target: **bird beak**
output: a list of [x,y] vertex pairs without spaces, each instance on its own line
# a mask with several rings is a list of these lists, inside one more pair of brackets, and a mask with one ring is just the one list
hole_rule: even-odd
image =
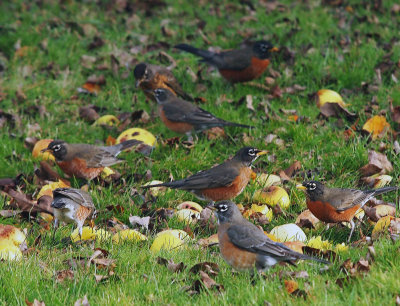
[[206,206],[206,208],[208,208],[214,211],[216,210],[216,208],[213,203]]
[[138,88],[142,82],[142,79],[138,79],[140,80],[137,80],[135,84],[136,88]]
[[48,148],[44,148],[46,149],[42,149],[40,152],[42,153],[47,152],[51,152],[52,150]]
[[263,150],[260,151],[255,154],[258,156],[266,155],[267,153],[267,151]]
[[278,52],[279,50],[279,48],[275,47],[274,47],[270,49],[270,52]]
[[307,190],[307,188],[301,184],[297,184],[299,185],[296,185],[296,188],[300,190]]

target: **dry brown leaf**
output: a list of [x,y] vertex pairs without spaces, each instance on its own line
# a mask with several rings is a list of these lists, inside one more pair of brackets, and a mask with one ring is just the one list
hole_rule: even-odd
[[390,205],[378,205],[372,208],[365,205],[363,209],[368,217],[373,221],[376,222],[381,218],[387,216],[395,216],[396,210],[396,208]]
[[285,174],[289,177],[293,177],[296,172],[301,169],[301,163],[297,160],[293,162],[288,168],[284,170]]
[[386,120],[387,119],[383,116],[375,116],[366,121],[362,129],[367,132],[371,134],[373,140],[384,137],[391,130],[390,125]]
[[61,270],[56,272],[55,280],[57,283],[61,283],[65,281],[66,280],[73,280],[74,278],[74,272],[71,270]]
[[35,298],[33,302],[29,302],[26,298],[25,300],[25,303],[29,306],[45,306],[45,303],[43,301],[39,301],[36,299]]
[[255,112],[255,110],[253,104],[253,99],[252,95],[246,95],[246,105],[247,109],[251,110],[251,111]]
[[344,116],[349,119],[354,119],[357,117],[356,113],[353,113],[349,111],[344,107],[337,103],[333,103],[327,102],[320,107],[320,112],[323,116],[328,117],[337,117]]
[[178,272],[182,272],[186,267],[186,265],[182,262],[175,264],[173,260],[171,259],[166,259],[161,257],[157,257],[157,263],[161,265],[163,265],[167,267],[169,271],[174,272],[172,273]]
[[210,129],[209,129],[203,132],[207,135],[207,139],[209,140],[213,140],[221,138],[226,138],[226,134],[223,128],[221,127],[214,127]]
[[290,294],[291,294],[299,288],[297,287],[299,287],[297,282],[293,280],[284,280],[284,283],[286,291]]
[[189,273],[197,274],[199,271],[203,271],[215,276],[217,275],[219,271],[219,267],[218,264],[211,262],[202,262],[193,266],[189,271]]
[[384,154],[371,150],[369,150],[368,153],[368,157],[369,163],[361,168],[360,167],[360,172],[361,172],[363,176],[369,176],[373,175],[377,173],[385,174],[390,172],[393,171],[393,167],[391,163]]
[[203,238],[198,241],[198,243],[200,246],[209,247],[219,244],[218,235],[219,234],[214,234],[207,238]]
[[74,306],[90,306],[90,304],[88,300],[87,295],[84,296],[84,297],[77,300],[74,304]]
[[320,220],[314,216],[310,210],[308,209],[304,211],[297,217],[297,218],[295,222],[299,227],[306,228],[313,228],[315,229],[317,224],[320,223]]
[[282,243],[291,249],[299,253],[303,254],[303,247],[306,246],[303,242],[297,241],[287,241]]
[[88,106],[84,106],[79,109],[79,116],[83,119],[91,123],[98,119],[100,117],[96,110],[96,107],[93,105],[86,105]]

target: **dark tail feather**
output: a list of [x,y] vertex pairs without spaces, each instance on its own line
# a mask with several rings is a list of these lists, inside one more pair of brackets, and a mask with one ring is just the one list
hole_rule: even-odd
[[249,128],[250,129],[255,127],[253,126],[251,126],[237,123],[226,121],[224,121],[224,125],[227,126],[233,126],[245,128]]
[[119,144],[120,148],[118,148],[122,151],[123,151],[132,147],[133,146],[138,145],[144,142],[142,142],[142,141],[134,139],[130,140],[128,140],[123,142]]
[[374,196],[377,195],[393,191],[398,189],[399,188],[395,186],[391,186],[389,187],[385,187],[374,190],[370,190],[373,192]]
[[207,60],[213,57],[214,55],[214,53],[206,50],[202,50],[186,44],[179,44],[173,47],[193,54],[201,57]]
[[332,263],[326,260],[311,256],[305,255],[307,254],[302,254],[302,255],[299,259],[311,260],[316,261],[320,263],[326,264],[330,264]]

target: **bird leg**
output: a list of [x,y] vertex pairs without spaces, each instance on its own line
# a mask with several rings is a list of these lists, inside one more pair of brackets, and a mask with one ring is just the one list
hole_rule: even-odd
[[56,217],[54,220],[54,227],[53,225],[54,229],[53,232],[52,243],[54,243],[55,239],[55,235],[57,228],[58,230],[59,222],[59,221]]
[[188,143],[189,142],[193,142],[193,137],[191,131],[190,131],[186,133]]
[[355,228],[355,224],[352,218],[349,222],[350,222],[351,228],[350,234],[348,239],[347,243],[350,243],[351,238]]

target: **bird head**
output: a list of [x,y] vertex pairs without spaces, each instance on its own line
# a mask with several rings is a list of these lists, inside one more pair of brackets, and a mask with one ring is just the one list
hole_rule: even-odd
[[244,165],[249,166],[260,156],[267,154],[267,152],[263,150],[261,150],[251,147],[244,147],[237,152],[234,158],[234,159],[238,160],[244,164]]
[[231,201],[221,201],[208,206],[207,207],[215,211],[216,215],[217,215],[218,221],[219,224],[228,223],[235,221],[240,220],[243,218],[236,204]]
[[139,63],[134,69],[134,76],[136,80],[136,87],[139,87],[142,82],[150,80],[152,78],[152,74],[150,69],[148,69],[148,67],[146,63]]
[[276,52],[280,50],[278,48],[273,46],[270,42],[265,40],[260,40],[262,41],[258,41],[253,44],[253,51],[257,57],[261,59],[265,59],[269,58],[272,52]]
[[303,183],[296,186],[297,189],[304,190],[308,198],[313,199],[313,200],[321,196],[324,192],[324,187],[325,187],[321,182],[317,181],[304,181]]
[[43,153],[44,152],[50,152],[54,155],[57,160],[63,160],[63,159],[67,153],[66,142],[62,140],[53,140],[48,146],[48,147],[40,151]]

